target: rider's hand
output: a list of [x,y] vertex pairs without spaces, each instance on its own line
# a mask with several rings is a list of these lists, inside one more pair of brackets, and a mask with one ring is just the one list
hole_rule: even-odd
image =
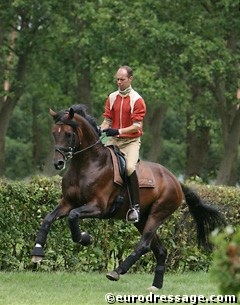
[[99,137],[101,137],[102,133],[101,127],[98,127],[97,132]]
[[105,129],[102,131],[105,132],[107,136],[114,136],[119,135],[119,129],[109,128]]

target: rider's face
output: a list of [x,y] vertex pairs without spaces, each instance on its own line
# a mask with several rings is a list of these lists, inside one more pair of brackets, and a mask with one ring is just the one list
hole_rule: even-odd
[[121,68],[117,71],[115,78],[116,76],[116,79],[118,86],[120,90],[124,90],[130,86],[133,78],[132,76],[128,77],[127,71],[125,69]]

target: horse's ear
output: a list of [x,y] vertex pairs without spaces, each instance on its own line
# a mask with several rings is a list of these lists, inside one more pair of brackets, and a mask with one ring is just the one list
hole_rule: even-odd
[[49,113],[52,117],[56,117],[57,113],[50,108],[49,109]]
[[69,118],[70,120],[73,119],[74,115],[74,109],[72,108],[70,108],[69,113]]

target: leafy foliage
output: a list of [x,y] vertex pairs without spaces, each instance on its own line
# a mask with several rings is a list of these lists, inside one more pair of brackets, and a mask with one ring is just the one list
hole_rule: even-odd
[[[33,268],[30,257],[37,231],[43,218],[53,209],[60,197],[60,190],[61,178],[57,176],[50,179],[45,177],[36,176],[27,181],[15,182],[4,180],[0,180],[0,270],[23,270]],[[122,221],[89,219],[79,221],[81,230],[90,233],[95,241],[88,247],[77,245],[72,242],[66,219],[62,219],[53,223],[48,238],[46,246],[46,256],[38,269],[43,270],[96,271],[103,271],[113,268],[128,255],[130,254],[140,237],[135,227]],[[172,271],[195,270],[208,270],[211,263],[212,255],[196,247],[196,231],[186,206],[184,205],[159,228],[159,234],[164,245],[168,251],[167,269]],[[234,225],[239,224],[240,215],[238,207],[239,189],[234,188],[212,187],[197,184],[197,190],[202,196],[211,202],[216,202],[225,215],[228,223]],[[155,260],[152,253],[148,253],[131,268],[132,272],[140,271],[153,272],[155,265]]]
[[[11,122],[2,123],[9,126],[6,145],[5,170],[4,175],[11,179],[24,177],[42,169],[51,148],[49,137],[50,129],[46,119],[48,108],[63,109],[79,102],[86,103],[84,93],[89,97],[88,105],[93,115],[101,121],[107,95],[117,88],[112,76],[119,65],[125,64],[132,65],[134,72],[134,87],[144,98],[147,104],[147,116],[143,126],[146,137],[142,140],[143,157],[147,159],[152,147],[157,160],[178,174],[185,174],[189,148],[188,131],[198,136],[197,130],[208,126],[210,130],[209,151],[199,174],[207,180],[216,178],[224,147],[223,123],[229,117],[231,122],[234,111],[237,107],[236,90],[239,86],[239,34],[240,24],[237,7],[238,2],[233,0],[209,1],[200,2],[195,0],[190,4],[185,0],[168,1],[138,0],[129,5],[129,1],[82,1],[70,0],[66,3],[54,0],[49,1],[11,0],[0,4],[0,18],[3,24],[0,30],[0,53],[3,64],[0,64],[0,82],[9,81],[11,90],[1,94],[17,99],[17,105],[11,115]],[[21,147],[21,157],[32,161],[26,162],[26,167],[18,166],[20,157],[11,153],[19,142],[29,143],[29,146]],[[225,102],[222,106],[222,112],[218,110],[219,100],[215,95],[217,81],[221,81]],[[17,30],[17,38],[12,48],[10,39],[13,29]],[[154,133],[159,121],[159,113],[166,108],[158,132]],[[29,107],[25,115],[19,117],[19,109],[26,109],[26,103]],[[16,82],[21,87],[21,96],[14,90]],[[24,78],[15,79],[18,71],[24,74]],[[17,66],[19,58],[24,58],[24,65]],[[4,99],[0,99],[0,111],[5,104]],[[38,157],[33,150],[37,147],[39,151]],[[9,68],[7,64],[12,55],[12,61]],[[6,119],[6,112],[2,111],[2,117]],[[0,166],[3,153],[3,146],[0,157]],[[229,164],[233,169],[238,166]],[[29,124],[25,124],[27,115]],[[5,140],[1,138],[0,144]]]
[[233,294],[237,296],[240,292],[240,226],[236,227],[235,231],[232,226],[228,226],[224,232],[213,237],[214,244],[216,245],[216,250],[214,254],[214,263],[213,267],[212,272],[220,288],[221,294]]

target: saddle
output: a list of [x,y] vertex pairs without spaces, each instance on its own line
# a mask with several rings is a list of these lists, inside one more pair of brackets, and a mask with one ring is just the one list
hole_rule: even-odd
[[[117,146],[113,145],[108,145],[110,146],[105,146],[109,149],[112,159],[114,175],[113,180],[114,178],[114,183],[118,184],[118,185],[123,187],[126,183],[126,161],[124,155],[119,149]],[[146,166],[147,165],[143,162],[139,161],[137,164],[136,170],[138,178],[140,188],[154,188],[155,186],[155,180],[152,172],[150,168]],[[115,199],[108,214],[104,216],[107,218],[113,217],[117,212],[124,202],[124,198],[123,193],[120,193]]]
[[[113,164],[114,176],[114,183],[119,184],[117,185],[123,186],[125,182],[126,178],[126,161],[124,155],[119,149],[117,146],[113,145],[108,145],[110,146],[107,146],[111,154]],[[145,163],[140,160],[139,160],[137,164],[136,170],[138,178],[140,188],[154,188],[155,186],[155,180],[153,174],[151,170]]]

